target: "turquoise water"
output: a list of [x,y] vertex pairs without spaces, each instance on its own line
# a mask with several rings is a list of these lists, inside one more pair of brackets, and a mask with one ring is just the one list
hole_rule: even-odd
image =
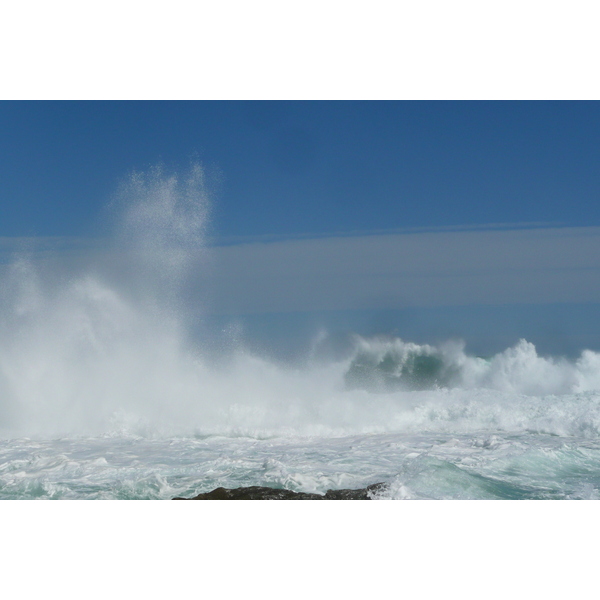
[[168,499],[178,496],[190,497],[216,488],[261,485],[323,494],[327,489],[363,487],[381,480],[389,484],[381,499],[598,499],[600,491],[600,441],[530,433],[514,434],[481,432],[466,435],[430,434],[376,434],[335,437],[275,437],[264,439],[245,437],[208,436],[203,438],[150,439],[131,435],[114,435],[46,440],[17,439],[0,442],[0,499]]

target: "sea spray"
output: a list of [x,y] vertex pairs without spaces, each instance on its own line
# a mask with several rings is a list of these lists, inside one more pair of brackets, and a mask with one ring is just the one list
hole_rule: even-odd
[[208,225],[210,210],[210,201],[206,187],[204,171],[199,164],[194,164],[187,173],[180,175],[165,172],[164,167],[155,167],[144,173],[135,171],[121,186],[110,207],[115,218],[113,245],[121,253],[121,260],[127,257],[126,270],[129,281],[129,291],[135,293],[137,301],[151,302],[158,310],[173,309],[180,321],[183,316],[182,291],[190,271],[205,247],[205,236]]
[[3,418],[0,427],[6,435],[104,431],[121,418],[158,420],[190,399],[189,389],[199,390],[195,366],[195,356],[186,346],[186,313],[181,298],[181,290],[192,258],[202,246],[209,204],[201,168],[195,164],[183,178],[156,168],[146,173],[134,173],[119,191],[112,206],[117,222],[112,240],[85,264],[66,277],[62,267],[46,260],[41,266],[26,256],[17,256],[3,280],[0,313],[0,404]]

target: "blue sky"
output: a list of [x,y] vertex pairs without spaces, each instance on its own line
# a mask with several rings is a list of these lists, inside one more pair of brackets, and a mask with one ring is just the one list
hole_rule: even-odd
[[[45,237],[93,237],[102,233],[106,205],[127,173],[163,163],[167,169],[184,170],[192,160],[200,160],[206,170],[213,200],[211,242],[223,248],[216,252],[218,268],[209,275],[215,313],[222,319],[237,318],[257,337],[286,337],[291,330],[310,332],[319,326],[372,333],[387,331],[419,341],[434,341],[445,336],[464,336],[478,352],[490,351],[524,336],[551,352],[573,352],[584,346],[600,348],[600,277],[600,103],[594,102],[4,102],[0,103],[0,238]],[[205,285],[206,277],[198,275],[197,288]]]
[[143,169],[160,161],[175,168],[184,167],[194,155],[220,175],[215,200],[214,225],[217,236],[312,234],[417,227],[478,225],[492,223],[548,222],[579,226],[599,223],[600,155],[600,106],[594,102],[403,102],[3,102],[0,106],[0,235],[78,235],[88,231],[120,179],[133,169]]

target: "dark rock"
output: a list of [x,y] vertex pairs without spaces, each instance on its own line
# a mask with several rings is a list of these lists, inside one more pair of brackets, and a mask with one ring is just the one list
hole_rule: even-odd
[[202,493],[193,498],[173,498],[177,500],[370,500],[376,492],[384,491],[386,483],[377,483],[361,489],[328,490],[325,495],[300,492],[295,492],[290,490],[256,486],[228,489],[221,487],[207,493]]
[[370,500],[376,493],[381,492],[387,487],[385,483],[376,483],[362,489],[352,489],[328,490],[325,495],[325,499],[334,500]]

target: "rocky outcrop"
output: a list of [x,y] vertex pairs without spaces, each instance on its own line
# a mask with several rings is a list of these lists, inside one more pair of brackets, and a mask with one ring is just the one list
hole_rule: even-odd
[[383,483],[376,483],[361,489],[352,489],[328,490],[325,495],[324,499],[333,500],[370,500],[377,494],[382,492],[387,488],[387,484]]
[[290,491],[290,490],[256,486],[228,489],[221,487],[207,493],[202,493],[192,498],[174,498],[174,500],[370,500],[376,494],[384,490],[386,483],[377,483],[361,489],[328,490],[325,495]]

